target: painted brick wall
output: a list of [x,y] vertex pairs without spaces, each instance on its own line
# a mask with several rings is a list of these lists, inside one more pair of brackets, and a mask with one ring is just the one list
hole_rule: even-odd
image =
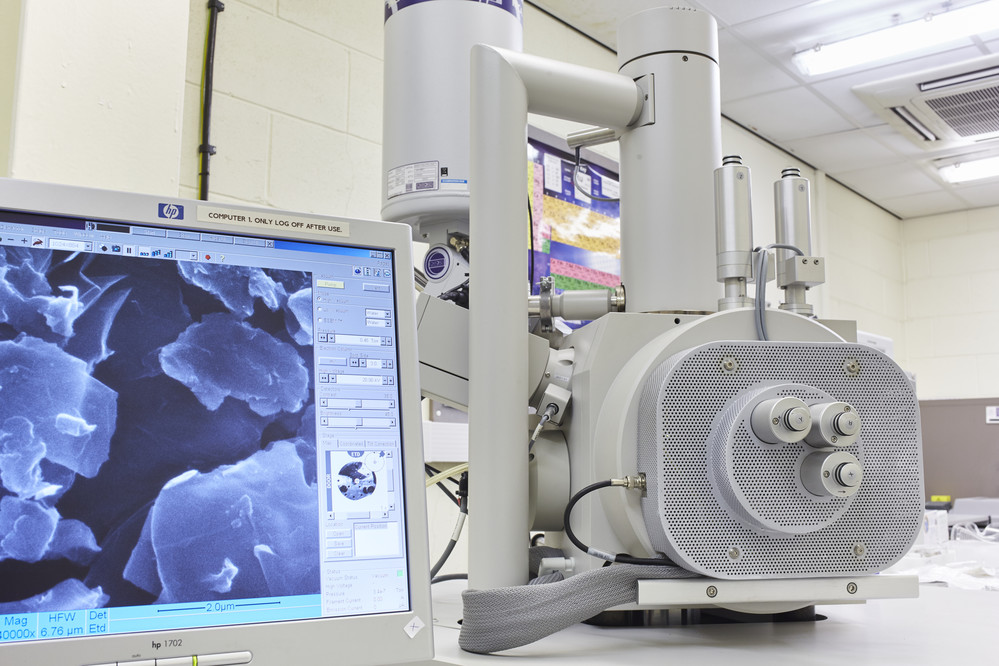
[[999,206],[911,219],[903,223],[903,252],[906,281],[905,302],[909,368],[916,373],[920,399],[970,398],[999,396],[999,279]]

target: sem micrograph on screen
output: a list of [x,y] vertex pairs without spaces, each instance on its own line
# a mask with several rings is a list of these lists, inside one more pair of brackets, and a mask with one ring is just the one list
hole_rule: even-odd
[[313,360],[311,275],[304,272],[0,246],[0,579],[14,583],[0,590],[0,614],[320,593],[314,389],[309,370]]

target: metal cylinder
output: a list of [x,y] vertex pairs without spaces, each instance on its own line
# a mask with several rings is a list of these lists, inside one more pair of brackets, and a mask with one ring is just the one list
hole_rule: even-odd
[[654,105],[654,121],[625,133],[621,138],[621,244],[622,280],[628,291],[628,312],[677,312],[700,313],[715,311],[719,290],[712,267],[713,231],[713,172],[720,162],[720,109],[717,26],[712,16],[696,10],[661,7],[641,12],[622,21],[618,29],[619,72],[634,80],[652,73],[654,82],[648,103]]
[[[776,241],[780,244],[788,244],[798,248],[807,256],[811,256],[810,211],[810,193],[808,180],[800,176],[799,169],[791,167],[782,170],[782,178],[774,183],[776,226]],[[786,283],[786,261],[796,256],[794,251],[778,248],[776,252],[776,270],[777,284],[785,290],[785,301],[780,308],[808,315],[812,315],[812,307],[806,303],[806,286],[797,284],[784,287]]]
[[423,0],[405,3],[385,2],[384,82],[382,219],[409,223],[414,229],[414,239],[445,243],[448,230],[468,233],[470,50],[478,42],[517,51],[522,49],[522,0],[509,0],[499,3],[485,3],[469,0]]
[[714,171],[717,279],[725,285],[725,294],[718,304],[718,310],[752,306],[752,300],[746,296],[746,284],[753,277],[752,258],[753,245],[750,176],[749,168],[743,166],[740,156],[726,156],[723,160],[723,166]]

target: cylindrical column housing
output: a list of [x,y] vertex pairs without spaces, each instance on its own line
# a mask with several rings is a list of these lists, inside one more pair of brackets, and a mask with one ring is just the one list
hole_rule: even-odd
[[446,231],[468,232],[470,52],[473,45],[481,43],[518,51],[522,49],[522,0],[485,3],[469,0],[421,0],[417,2],[385,2],[385,20],[382,182],[382,219],[412,224],[416,240],[429,240],[422,235],[434,227],[443,227],[440,234],[432,234],[431,242],[446,242]]
[[719,310],[751,306],[753,301],[746,296],[746,283],[753,278],[752,257],[753,245],[750,176],[749,169],[742,165],[740,156],[726,156],[723,160],[723,165],[714,171],[716,238],[717,280],[725,285],[725,295],[718,303]]
[[[794,167],[783,169],[781,179],[774,183],[776,226],[776,243],[794,245],[807,256],[811,256],[810,223],[810,193],[808,180],[800,176],[800,170]],[[785,287],[787,281],[785,276],[787,259],[797,256],[793,251],[779,248],[776,251],[776,270],[777,284],[785,290],[785,301],[780,308],[810,315],[813,309],[806,302],[806,287],[798,284]]]
[[619,72],[635,80],[651,73],[654,84],[650,102],[654,103],[654,122],[629,131],[621,137],[621,244],[622,280],[628,292],[628,312],[714,312],[720,291],[713,266],[713,171],[720,163],[720,108],[717,27],[711,15],[690,9],[660,7],[635,14],[621,22],[618,32]]

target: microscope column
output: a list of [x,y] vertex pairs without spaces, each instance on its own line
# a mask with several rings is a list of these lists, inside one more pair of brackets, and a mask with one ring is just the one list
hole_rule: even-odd
[[626,310],[632,312],[707,313],[716,310],[719,290],[714,269],[714,212],[713,171],[721,162],[719,73],[716,23],[710,15],[696,10],[662,7],[641,12],[623,20],[618,30],[619,73],[636,80],[646,76],[646,89],[654,106],[654,122],[626,132],[621,139],[621,252],[622,280],[627,291]]

